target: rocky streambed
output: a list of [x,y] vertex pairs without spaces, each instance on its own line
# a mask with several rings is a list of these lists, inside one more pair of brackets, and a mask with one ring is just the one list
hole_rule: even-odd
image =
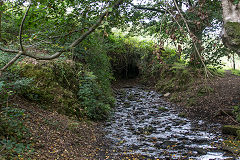
[[148,91],[141,87],[130,87],[117,90],[116,95],[117,100],[114,114],[106,124],[105,128],[106,132],[106,138],[111,140],[112,143],[111,148],[112,151],[111,156],[105,159],[111,158],[116,159],[121,155],[126,155],[130,157],[133,155],[139,155],[140,159],[202,159],[238,159],[227,153],[221,149],[221,140],[222,142],[221,134],[218,132],[220,125],[217,124],[207,125],[202,121],[192,121],[184,117],[183,114],[179,114],[171,105],[171,104],[163,100],[162,95],[153,91]]

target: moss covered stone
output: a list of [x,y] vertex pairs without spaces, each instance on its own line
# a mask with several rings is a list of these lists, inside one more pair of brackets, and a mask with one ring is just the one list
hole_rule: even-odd
[[[240,128],[240,126],[230,125],[225,125],[224,127],[223,125],[222,132],[224,134],[233,135],[234,136],[238,136]],[[238,131],[238,135],[237,133]]]
[[240,47],[240,23],[236,22],[227,22],[224,27],[225,27],[226,34],[228,35],[227,39],[229,44],[233,47],[237,49],[239,49]]

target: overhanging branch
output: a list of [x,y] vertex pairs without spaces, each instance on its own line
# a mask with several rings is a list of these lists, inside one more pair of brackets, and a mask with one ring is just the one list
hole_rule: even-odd
[[151,11],[159,12],[164,14],[165,12],[165,10],[163,9],[154,8],[148,7],[137,5],[130,4],[134,7],[134,8],[139,9]]
[[51,60],[57,58],[62,54],[65,52],[69,51],[73,48],[75,47],[81,42],[90,34],[94,31],[96,30],[96,28],[100,26],[105,17],[107,17],[112,11],[113,10],[117,8],[124,0],[118,0],[114,5],[105,12],[101,14],[99,18],[93,26],[91,27],[76,40],[70,45],[67,48],[57,52],[55,54],[46,56],[33,55],[25,51],[22,44],[22,35],[23,25],[27,15],[30,8],[31,2],[23,18],[20,28],[19,36],[20,40],[19,39],[20,47],[20,51],[1,48],[0,49],[0,50],[9,53],[18,53],[12,60],[1,69],[0,70],[0,75],[1,77],[1,72],[5,70],[11,65],[22,55],[33,58],[37,60]]

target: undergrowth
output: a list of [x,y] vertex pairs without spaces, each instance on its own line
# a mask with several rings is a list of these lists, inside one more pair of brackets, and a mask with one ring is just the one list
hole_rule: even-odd
[[0,116],[0,159],[19,159],[25,157],[25,158],[30,155],[34,152],[33,146],[31,144],[30,137],[30,133],[27,128],[24,124],[23,122],[26,117],[25,112],[24,110],[10,107],[5,107],[1,109]]
[[182,63],[175,63],[172,65],[167,67],[160,72],[159,78],[156,84],[156,88],[158,91],[165,92],[170,92],[183,91],[188,89],[188,88],[192,83],[195,79],[197,77],[201,74],[201,72],[200,70],[189,67]]
[[238,76],[240,76],[240,70],[231,70],[232,74]]

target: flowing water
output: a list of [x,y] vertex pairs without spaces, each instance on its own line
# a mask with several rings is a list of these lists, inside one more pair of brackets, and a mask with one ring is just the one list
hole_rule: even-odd
[[107,134],[106,137],[112,141],[112,149],[117,150],[116,157],[121,151],[121,154],[129,155],[134,154],[143,155],[143,157],[151,159],[197,159],[201,160],[208,159],[235,159],[220,149],[221,135],[217,131],[220,125],[205,125],[203,121],[191,121],[178,114],[178,112],[167,102],[162,99],[162,95],[153,91],[147,91],[140,87],[132,87],[130,88],[125,88],[117,90],[117,100],[114,114],[106,125],[105,129]]

